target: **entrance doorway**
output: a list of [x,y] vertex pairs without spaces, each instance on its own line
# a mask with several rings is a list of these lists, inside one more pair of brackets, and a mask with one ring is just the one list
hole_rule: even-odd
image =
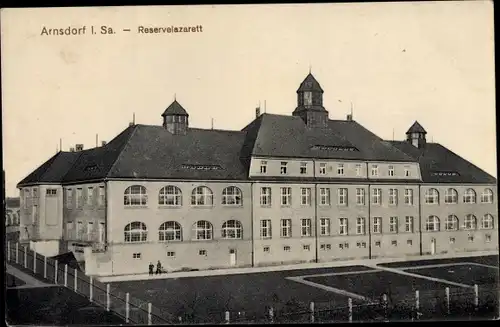
[[235,249],[231,249],[229,250],[230,260],[230,266],[235,266],[236,264],[236,251]]
[[431,253],[432,255],[436,254],[436,240],[437,239],[433,238],[431,240]]

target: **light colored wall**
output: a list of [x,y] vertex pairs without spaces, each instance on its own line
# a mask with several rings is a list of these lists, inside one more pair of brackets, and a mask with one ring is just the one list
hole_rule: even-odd
[[[396,180],[400,179],[413,180],[421,180],[420,167],[418,163],[407,162],[403,163],[379,162],[368,162],[368,179],[392,179]],[[378,176],[371,176],[371,170],[374,164],[378,166]],[[394,176],[389,176],[389,166],[394,166]],[[410,176],[405,176],[405,166],[410,170]]]

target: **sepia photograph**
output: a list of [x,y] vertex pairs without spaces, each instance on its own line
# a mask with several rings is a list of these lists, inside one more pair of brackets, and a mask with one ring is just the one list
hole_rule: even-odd
[[3,171],[5,321],[8,325],[93,326],[101,325],[244,324],[480,321],[500,319],[499,249],[493,1],[409,1],[395,2],[19,8],[1,8],[2,161]]

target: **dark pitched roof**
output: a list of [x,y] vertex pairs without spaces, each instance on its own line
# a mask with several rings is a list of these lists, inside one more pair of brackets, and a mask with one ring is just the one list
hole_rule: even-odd
[[11,198],[13,197],[8,197],[5,202],[6,204],[6,208],[19,208],[20,206],[20,199],[19,197]]
[[27,185],[35,183],[59,183],[75,162],[80,154],[79,152],[59,152],[44,163],[25,178],[18,183],[18,185]]
[[[355,121],[343,121],[329,120],[327,128],[308,128],[300,117],[268,114],[263,114],[253,122],[243,129],[248,135],[242,152],[242,156],[286,157],[352,159],[408,162],[414,160],[407,155],[369,131]],[[351,148],[357,151],[347,151]]]
[[423,183],[483,183],[492,184],[496,183],[496,179],[492,176],[440,144],[434,143],[428,143],[422,148],[418,148],[405,141],[390,141],[391,144],[403,151],[419,162]]
[[174,100],[167,108],[162,115],[162,116],[173,115],[180,115],[189,116],[187,112],[177,100]]
[[422,133],[426,134],[427,133],[423,127],[417,122],[419,121],[415,121],[411,127],[410,127],[406,133],[406,134],[415,133]]
[[323,92],[323,90],[320,85],[319,83],[311,73],[309,73],[300,85],[297,91],[297,92],[308,91],[318,91]]
[[136,129],[106,177],[113,178],[142,178],[209,179],[246,179],[246,169],[239,160],[246,133],[238,131],[209,130],[192,128],[188,129],[186,135],[173,135],[161,126],[155,126],[137,125]]

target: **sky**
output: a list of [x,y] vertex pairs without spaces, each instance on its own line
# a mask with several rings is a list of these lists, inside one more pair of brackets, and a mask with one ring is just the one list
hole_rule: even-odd
[[[442,144],[496,177],[496,157],[493,2],[488,1],[362,3],[332,4],[179,6],[1,9],[2,116],[3,126],[3,164],[6,175],[7,196],[18,196],[17,183],[57,152],[61,140],[63,152],[80,142],[87,149],[96,146],[96,139],[109,141],[129,125],[134,114],[136,124],[162,125],[162,112],[176,98],[189,113],[190,126],[201,128],[219,129],[240,130],[255,118],[255,109],[260,102],[267,113],[290,115],[296,106],[296,90],[310,69],[324,90],[324,104],[332,119],[345,119],[352,105],[355,120],[382,138],[403,140],[408,129],[416,119],[427,131],[428,140]],[[202,26],[201,32],[160,34],[139,34],[138,27]],[[54,28],[79,27],[86,26],[86,34],[66,36],[41,35],[43,27]],[[101,25],[113,28],[115,34],[99,34]],[[94,26],[98,33],[90,35],[90,26]]]

